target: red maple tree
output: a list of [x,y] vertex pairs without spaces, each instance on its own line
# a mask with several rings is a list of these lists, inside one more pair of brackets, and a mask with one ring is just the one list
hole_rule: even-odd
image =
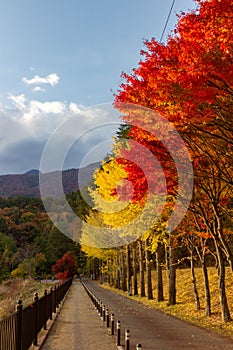
[[70,251],[68,251],[61,257],[63,258],[58,259],[56,263],[52,267],[52,272],[55,276],[57,278],[62,280],[66,280],[74,276],[77,271],[78,264],[77,263],[77,259],[74,253]]

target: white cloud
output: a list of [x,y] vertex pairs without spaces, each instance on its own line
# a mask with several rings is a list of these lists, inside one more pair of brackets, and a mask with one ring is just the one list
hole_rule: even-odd
[[59,115],[65,114],[67,110],[67,106],[63,102],[57,101],[50,101],[42,102],[35,100],[27,100],[24,94],[20,94],[15,96],[10,94],[9,98],[13,103],[15,108],[20,112],[20,118],[18,118],[22,121],[28,121],[33,119],[34,118],[41,118],[41,115],[46,115],[50,114]]
[[46,90],[40,87],[41,86],[36,86],[33,90],[33,92],[45,92]]
[[25,108],[25,103],[26,99],[24,94],[19,94],[21,95],[13,96],[15,95],[10,95],[9,98],[12,102],[13,101],[15,107],[19,109],[20,110],[26,109]]
[[84,106],[76,104],[77,103],[71,102],[69,106],[70,111],[74,113],[80,113],[84,108]]
[[32,117],[39,113],[52,114],[64,114],[66,110],[66,105],[62,102],[57,101],[45,102],[40,102],[35,100],[31,100],[28,106],[28,114]]
[[[78,167],[90,149],[94,149],[96,144],[110,138],[113,133],[114,126],[105,128],[104,124],[111,122],[117,122],[119,119],[114,112],[112,106],[104,105],[98,107],[87,108],[79,104],[72,102],[68,104],[62,101],[48,101],[42,102],[35,99],[30,100],[23,94],[15,96],[10,94],[9,98],[11,105],[6,106],[2,105],[0,109],[0,174],[7,173],[17,173],[26,171],[31,168],[39,167],[41,154],[46,143],[57,127],[70,118],[74,118],[74,122],[67,130],[62,129],[59,138],[58,146],[54,152],[54,159],[58,156],[64,144],[69,144],[71,138],[77,141],[77,145],[74,145],[73,149],[65,162],[65,168]],[[100,161],[101,155],[95,150],[91,161]],[[100,124],[100,128],[95,127]]]
[[23,83],[24,83],[27,85],[35,85],[48,84],[52,86],[53,86],[57,85],[60,79],[60,78],[56,73],[52,73],[45,77],[41,77],[37,75],[36,74],[33,78],[29,79],[25,77],[22,78]]

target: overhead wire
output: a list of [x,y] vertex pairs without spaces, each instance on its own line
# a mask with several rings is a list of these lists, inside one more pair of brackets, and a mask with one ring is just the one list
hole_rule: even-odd
[[175,0],[173,0],[169,13],[167,17],[166,22],[164,26],[162,34],[161,33],[160,43],[162,42],[163,38],[165,32],[170,18],[175,2]]

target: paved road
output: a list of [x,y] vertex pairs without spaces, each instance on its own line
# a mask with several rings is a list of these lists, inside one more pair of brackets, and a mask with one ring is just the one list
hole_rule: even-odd
[[107,329],[104,325],[80,282],[74,281],[67,296],[59,314],[56,319],[50,331],[41,348],[44,350],[116,350],[116,346],[113,337],[108,334]]
[[122,330],[126,329],[130,329],[131,338],[130,343],[132,349],[135,349],[137,343],[141,343],[143,350],[189,350],[193,349],[198,350],[208,350],[212,349],[221,350],[229,350],[233,349],[233,339],[219,335],[178,319],[172,316],[166,315],[160,311],[145,306],[133,300],[110,291],[103,288],[93,281],[85,281],[85,282],[89,289],[93,291],[96,296],[104,303],[111,313],[115,314],[117,319],[121,320]]
[[[142,350],[229,350],[233,349],[233,339],[221,336],[163,313],[161,311],[150,308],[129,298],[125,297],[103,288],[95,282],[86,280],[85,282],[89,289],[104,303],[111,313],[115,313],[115,320],[121,320],[122,338],[121,344],[124,344],[124,333],[125,329],[130,329],[130,350],[136,350],[136,343],[142,343]],[[62,307],[50,331],[41,348],[43,350],[116,350],[116,336],[110,336],[105,324],[101,320],[98,314],[86,293],[82,284],[78,281],[74,281]]]

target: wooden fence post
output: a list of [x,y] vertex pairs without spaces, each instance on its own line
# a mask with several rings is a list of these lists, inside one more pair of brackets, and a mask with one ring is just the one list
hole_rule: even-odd
[[38,301],[39,299],[37,291],[34,295],[34,304],[35,308],[34,311],[35,309],[34,313],[35,311],[34,318],[34,340],[33,345],[38,345]]
[[17,304],[16,307],[17,314],[16,315],[16,350],[22,350],[22,314],[23,306],[22,301],[23,300],[19,299]]

